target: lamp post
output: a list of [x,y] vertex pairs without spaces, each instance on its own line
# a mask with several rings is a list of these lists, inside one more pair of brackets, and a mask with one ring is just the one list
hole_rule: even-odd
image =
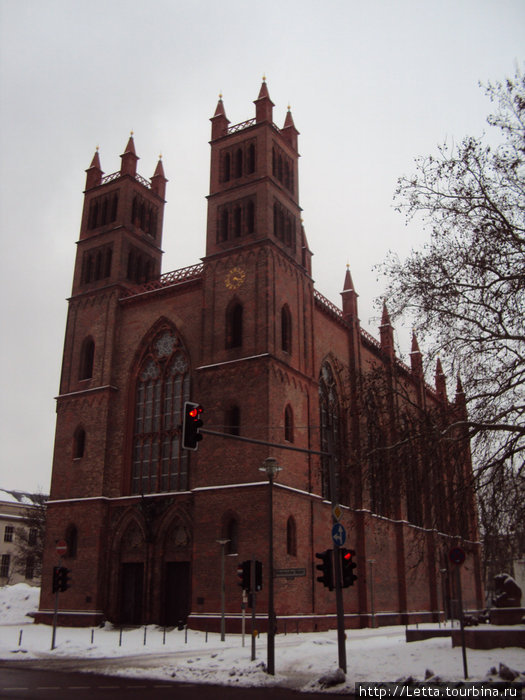
[[227,539],[220,539],[216,541],[221,545],[221,641],[225,641],[225,545],[231,540]]
[[268,477],[269,483],[269,563],[268,586],[268,622],[267,645],[267,672],[272,675],[275,675],[275,622],[274,597],[274,573],[273,550],[273,482],[276,474],[283,469],[277,465],[277,461],[273,458],[269,457],[263,461],[263,466],[259,470],[265,472]]

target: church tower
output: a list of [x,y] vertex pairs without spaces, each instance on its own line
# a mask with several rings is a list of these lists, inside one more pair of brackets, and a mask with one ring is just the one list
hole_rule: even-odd
[[[211,421],[218,426],[228,425],[234,415],[243,435],[271,441],[283,441],[285,431],[291,442],[293,432],[292,424],[307,426],[307,392],[303,380],[312,370],[313,339],[312,334],[313,292],[310,253],[302,225],[298,193],[298,133],[289,107],[282,129],[273,122],[273,104],[264,78],[255,105],[255,117],[230,127],[221,96],[212,119],[210,190],[208,204],[204,294],[202,360],[202,376],[215,377],[206,382],[207,400],[211,406],[221,406]],[[256,372],[258,377],[259,400],[246,401],[245,381]],[[246,480],[247,475],[231,474],[233,481]],[[303,474],[297,476],[302,488],[308,486]],[[294,481],[293,471],[288,470],[288,478]],[[231,379],[226,377],[229,366],[232,373]]]

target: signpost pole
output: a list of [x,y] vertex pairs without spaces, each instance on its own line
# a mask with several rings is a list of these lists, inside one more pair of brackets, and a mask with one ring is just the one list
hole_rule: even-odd
[[[58,613],[59,591],[57,586],[55,593],[55,602],[53,619],[52,640],[51,646],[51,650],[54,650],[56,646],[56,631],[58,619]],[[61,567],[61,562],[62,556],[67,553],[67,543],[63,540],[61,540],[56,543],[56,552],[58,556],[58,560],[57,567]],[[53,583],[55,578],[53,571]]]

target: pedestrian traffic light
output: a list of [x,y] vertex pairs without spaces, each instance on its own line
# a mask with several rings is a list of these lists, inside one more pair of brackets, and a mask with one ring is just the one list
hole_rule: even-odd
[[357,577],[352,571],[357,567],[354,559],[356,552],[353,550],[342,548],[339,550],[341,558],[341,572],[342,586],[343,588],[353,586]]
[[258,561],[255,561],[255,591],[259,591],[262,590],[262,562]]
[[203,439],[200,432],[203,422],[200,417],[203,412],[203,408],[199,404],[191,402],[185,402],[184,409],[182,431],[182,448],[184,449],[196,451],[198,448],[198,442]]
[[251,560],[246,560],[240,564],[237,570],[237,574],[239,579],[239,584],[243,590],[250,591]]
[[316,558],[322,559],[322,564],[316,565],[316,569],[322,572],[323,576],[318,576],[316,580],[320,582],[330,590],[334,590],[333,561],[333,551],[329,549],[321,553],[316,553]]

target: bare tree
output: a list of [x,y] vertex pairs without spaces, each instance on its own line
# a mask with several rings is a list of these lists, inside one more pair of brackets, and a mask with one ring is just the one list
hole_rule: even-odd
[[417,159],[415,176],[399,178],[394,200],[398,210],[405,213],[408,221],[418,216],[431,228],[430,241],[402,262],[391,253],[381,269],[389,279],[388,295],[391,314],[409,314],[419,338],[433,355],[439,355],[449,374],[461,373],[468,409],[468,419],[462,420],[473,440],[473,452],[479,480],[494,478],[494,472],[511,465],[515,473],[523,473],[525,444],[525,299],[525,77],[518,71],[513,79],[485,86],[486,93],[497,108],[487,119],[496,137],[490,146],[484,138],[466,137],[459,145],[441,146],[435,155]]

